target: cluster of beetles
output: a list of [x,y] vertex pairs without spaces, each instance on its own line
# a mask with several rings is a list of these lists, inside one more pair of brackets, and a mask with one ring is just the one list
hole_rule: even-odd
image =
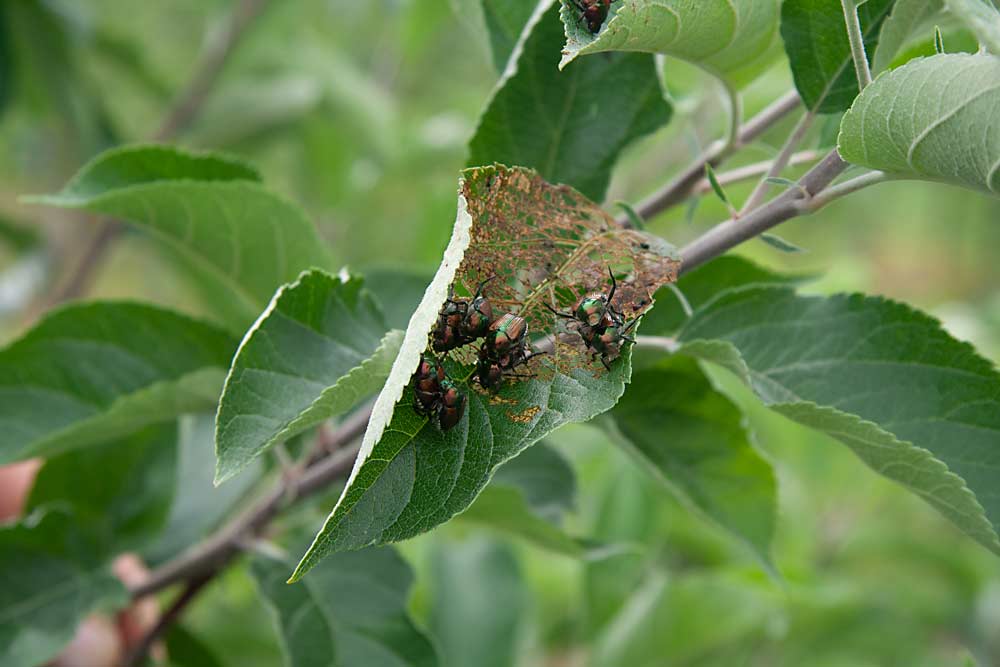
[[[446,353],[483,338],[478,354],[474,379],[486,390],[497,391],[507,377],[532,377],[517,371],[532,359],[546,353],[533,351],[528,340],[528,327],[525,319],[509,312],[494,318],[493,306],[482,291],[495,276],[482,282],[472,298],[456,298],[452,291],[441,310],[432,335],[431,345],[435,353]],[[611,286],[607,293],[597,292],[586,294],[577,301],[571,312],[561,312],[545,304],[554,315],[574,322],[576,330],[595,360],[599,357],[604,367],[610,370],[610,362],[619,356],[623,344],[636,342],[628,334],[638,320],[625,321],[624,314],[611,303],[618,285],[609,267]],[[414,408],[418,415],[436,418],[441,431],[447,431],[461,421],[467,398],[447,374],[440,360],[434,354],[424,353],[413,376]]]

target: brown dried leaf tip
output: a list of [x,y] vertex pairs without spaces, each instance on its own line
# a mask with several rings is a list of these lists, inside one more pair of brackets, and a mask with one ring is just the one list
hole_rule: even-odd
[[[664,240],[644,232],[620,228],[604,210],[568,186],[549,184],[532,170],[495,165],[466,170],[460,189],[472,218],[471,241],[457,273],[454,288],[457,295],[470,296],[488,279],[485,292],[496,316],[509,311],[526,319],[530,338],[535,347],[551,351],[542,364],[534,364],[541,375],[556,369],[563,373],[585,366],[600,374],[606,370],[579,334],[577,324],[554,315],[549,309],[571,311],[582,296],[610,291],[609,267],[618,284],[611,305],[628,322],[643,314],[653,304],[653,295],[662,285],[676,280],[680,264],[675,248]],[[457,350],[458,361],[474,363],[475,349]]]

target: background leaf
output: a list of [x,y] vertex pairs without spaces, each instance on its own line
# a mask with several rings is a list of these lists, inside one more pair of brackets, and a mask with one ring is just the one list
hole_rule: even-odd
[[996,131],[997,110],[1000,106],[1000,58],[987,55],[943,54],[915,60],[880,77],[860,96],[842,121],[838,150],[846,161],[905,177],[947,182],[1000,195],[1000,132]]
[[901,304],[863,296],[800,297],[785,288],[748,288],[725,293],[699,310],[681,333],[682,350],[724,365],[743,377],[765,403],[791,419],[826,432],[848,446],[872,468],[917,493],[982,544],[1000,553],[997,527],[1000,523],[1000,499],[993,475],[1000,437],[1000,374],[968,345],[949,336],[935,320]]
[[482,538],[438,545],[431,554],[431,588],[433,600],[429,625],[440,647],[444,665],[475,665],[479,667],[514,667],[519,664],[519,651],[530,601],[527,588],[518,562],[510,546]]
[[[692,308],[697,309],[726,289],[751,285],[793,285],[805,281],[807,276],[778,273],[737,255],[723,255],[680,276],[676,285]],[[687,317],[677,297],[666,287],[656,293],[656,307],[644,316],[642,327],[645,332],[663,334],[673,334],[683,325]]]
[[987,0],[945,0],[948,9],[973,31],[981,44],[989,51],[995,55],[1000,55],[1000,10]]
[[177,449],[178,429],[175,421],[148,427],[118,441],[69,452],[46,461],[38,474],[28,499],[27,510],[53,508],[69,508],[78,525],[84,526],[102,552],[109,557],[122,552],[136,550],[150,541],[164,526],[170,509],[177,480]]
[[873,74],[887,69],[912,35],[923,27],[929,27],[929,21],[941,14],[944,6],[943,0],[896,0],[891,12],[882,25],[876,50],[870,56]]
[[266,190],[257,181],[257,173],[241,163],[211,155],[198,155],[160,146],[134,146],[107,151],[82,169],[59,194],[32,198],[35,203],[86,210],[122,219],[153,231],[196,260],[204,274],[224,284],[250,320],[257,315],[281,284],[292,281],[303,269],[330,267],[331,256],[313,226],[297,206]]
[[339,554],[314,570],[307,580],[295,586],[285,584],[288,569],[293,563],[255,558],[251,568],[261,594],[265,597],[281,635],[286,667],[325,665],[341,667],[367,667],[373,665],[389,665],[433,667],[439,664],[435,649],[427,637],[407,615],[407,601],[413,578],[408,566],[392,548],[375,548],[357,552]]
[[238,478],[218,487],[213,484],[215,463],[214,440],[215,412],[182,416],[178,421],[177,464],[176,484],[166,525],[157,541],[143,549],[144,560],[153,565],[176,555],[203,537],[236,507],[259,479],[263,470],[262,460],[253,461]]
[[485,23],[489,34],[491,51],[495,68],[499,71],[503,71],[513,50],[521,35],[522,31],[538,5],[538,0],[481,0]]
[[[848,39],[841,0],[784,0],[781,11],[781,33],[797,88],[807,108],[820,113],[833,113],[846,110],[858,94],[859,90]],[[875,54],[882,24],[892,8],[894,0],[869,0],[858,7],[866,54]]]
[[665,54],[690,61],[720,77],[736,82],[745,82],[761,72],[770,60],[771,47],[776,44],[780,0],[623,0],[612,5],[611,13],[602,30],[594,37],[578,19],[579,12],[565,3],[561,12],[567,39],[560,66],[564,67],[579,56],[606,51],[636,51]]
[[596,285],[606,285],[608,266],[628,267],[628,282],[619,281],[617,297],[627,319],[645,312],[657,287],[676,278],[677,263],[672,246],[645,233],[617,228],[604,211],[566,186],[553,187],[529,170],[496,167],[468,170],[461,186],[458,218],[443,263],[410,324],[386,386],[378,398],[355,466],[343,495],[294,574],[296,580],[327,553],[404,539],[434,527],[467,507],[486,484],[493,469],[564,423],[585,421],[615,405],[629,376],[628,349],[608,372],[586,350],[578,335],[561,338],[545,364],[533,363],[537,378],[507,382],[495,396],[471,383],[476,352],[470,347],[452,352],[446,366],[469,399],[463,420],[447,433],[414,411],[408,384],[453,281],[467,293],[487,276],[496,275],[487,293],[496,312],[503,308],[516,309],[527,321],[533,336],[556,335],[555,317],[541,305],[543,299],[561,308]]
[[775,530],[777,498],[776,478],[770,464],[755,448],[741,412],[729,399],[715,389],[694,360],[681,356],[673,356],[650,366],[634,370],[630,389],[611,413],[616,429],[623,437],[620,441],[662,482],[689,504],[752,547],[765,563],[770,564],[771,541]]
[[266,449],[347,410],[382,386],[402,339],[402,332],[393,332],[380,342],[386,329],[379,307],[358,278],[344,281],[316,269],[302,274],[296,281],[281,288],[245,338],[235,356],[220,402],[216,428],[217,484],[233,476]]
[[100,549],[95,548],[88,535],[80,529],[73,515],[51,512],[41,516],[36,513],[17,524],[0,527],[0,661],[6,667],[36,667],[54,657],[73,636],[77,625],[87,614],[98,609],[111,609],[127,604],[128,596],[122,584],[113,576]]
[[0,351],[0,462],[51,454],[119,437],[151,423],[161,422],[183,413],[211,408],[217,401],[224,374],[236,342],[217,328],[164,309],[134,303],[97,303],[70,306],[51,313],[26,335]]
[[620,153],[628,144],[666,124],[670,119],[672,111],[661,91],[652,58],[645,55],[617,53],[605,57],[589,59],[560,72],[558,46],[563,34],[557,7],[551,7],[540,19],[527,38],[513,71],[509,70],[480,119],[479,125],[469,144],[469,166],[486,165],[496,162],[533,168],[551,183],[566,183],[597,202],[604,198],[612,169]]

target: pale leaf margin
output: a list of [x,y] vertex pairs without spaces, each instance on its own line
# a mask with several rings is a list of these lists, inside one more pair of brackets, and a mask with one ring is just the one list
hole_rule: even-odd
[[460,192],[458,197],[457,214],[453,232],[439,268],[410,320],[403,338],[399,353],[393,364],[386,382],[375,402],[361,446],[350,475],[337,502],[288,582],[293,583],[304,574],[303,564],[328,530],[332,528],[330,524],[358,474],[382,436],[393,415],[396,406],[409,382],[427,345],[428,338],[437,320],[440,308],[448,296],[450,286],[454,281],[456,273],[471,242],[472,219],[464,196]]

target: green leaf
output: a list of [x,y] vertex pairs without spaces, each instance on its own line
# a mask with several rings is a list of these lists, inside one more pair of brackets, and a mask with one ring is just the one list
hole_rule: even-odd
[[466,294],[490,275],[498,275],[486,292],[496,310],[513,309],[526,319],[531,337],[540,338],[563,332],[563,324],[542,305],[546,302],[565,309],[582,294],[608,284],[608,266],[618,267],[629,280],[619,280],[617,298],[628,319],[642,315],[651,304],[653,290],[675,278],[678,265],[672,245],[642,232],[618,228],[604,211],[568,187],[548,185],[534,171],[496,167],[467,170],[460,186],[457,220],[440,268],[410,322],[401,351],[378,398],[359,455],[343,495],[294,574],[296,580],[328,553],[401,540],[436,527],[470,505],[498,466],[564,423],[586,421],[615,405],[629,377],[629,349],[607,370],[589,354],[578,335],[563,335],[551,354],[528,365],[533,378],[508,378],[495,396],[474,384],[476,345],[453,351],[444,365],[468,401],[463,419],[446,432],[414,410],[410,382],[451,286]]
[[943,54],[915,60],[882,75],[862,93],[842,121],[838,150],[844,159],[852,163],[904,177],[952,183],[996,195],[1000,193],[1000,133],[995,131],[997,112],[1000,107],[1000,58],[987,55]]
[[9,23],[5,11],[0,8],[0,119],[6,110],[13,96],[14,83],[13,48]]
[[624,438],[618,438],[660,480],[690,505],[751,546],[765,563],[770,564],[770,548],[776,521],[777,490],[775,476],[770,464],[755,448],[740,409],[714,387],[695,361],[686,357],[674,356],[633,372],[632,385],[612,413],[617,430]]
[[524,29],[539,3],[535,0],[481,0],[485,23],[489,33],[491,50],[494,66],[498,71],[503,71]]
[[886,18],[882,26],[877,47],[872,58],[872,73],[880,72],[889,68],[896,56],[903,48],[911,37],[924,27],[935,17],[940,14],[943,8],[943,0],[896,0],[890,15]]
[[796,421],[823,431],[844,443],[875,470],[921,496],[972,537],[999,554],[1000,499],[994,473],[1000,439],[1000,374],[968,345],[954,339],[933,319],[902,304],[864,296],[800,297],[788,288],[757,287],[725,292],[699,310],[681,333],[682,351],[719,363],[742,376],[766,405]]
[[7,667],[36,667],[49,661],[73,638],[77,624],[94,610],[122,607],[129,601],[127,593],[105,562],[99,549],[94,548],[71,515],[52,512],[41,516],[36,512],[18,524],[0,527],[0,663]]
[[135,304],[101,302],[82,305],[73,305],[51,313],[32,330],[0,352],[0,463],[35,456],[51,456],[62,451],[124,436],[148,424],[164,421],[184,413],[214,407],[236,342],[215,327],[158,307]]
[[555,523],[575,508],[577,490],[576,475],[569,461],[557,450],[544,441],[525,450],[496,470],[491,484],[518,489],[522,492],[533,513]]
[[17,253],[23,252],[31,249],[39,245],[42,240],[39,233],[34,229],[30,227],[12,222],[4,218],[0,218],[0,242],[10,247]]
[[944,43],[944,38],[941,30],[939,27],[935,27],[934,37],[935,53],[938,54],[946,53],[946,49]]
[[425,634],[413,623],[407,612],[407,602],[413,578],[410,568],[392,548],[374,548],[357,552],[339,554],[314,570],[308,579],[295,586],[286,585],[287,572],[292,563],[258,557],[253,560],[251,568],[261,594],[266,600],[282,638],[286,667],[325,665],[341,667],[366,667],[377,665],[433,667],[439,664],[435,649]]
[[652,58],[644,55],[619,53],[584,61],[562,72],[557,69],[559,55],[555,46],[563,36],[557,8],[553,7],[532,27],[515,66],[509,67],[484,113],[469,146],[469,166],[484,165],[496,162],[533,168],[551,183],[567,183],[595,201],[603,199],[610,179],[610,174],[622,150],[633,141],[652,132],[670,121],[672,110],[661,92]]
[[298,207],[259,185],[256,172],[241,162],[209,154],[194,154],[163,146],[133,146],[107,151],[82,168],[59,194],[29,198],[33,202],[68,208],[81,209],[122,219],[150,230],[194,259],[206,274],[226,286],[249,320],[259,313],[280,285],[293,280],[303,269],[330,267],[331,256],[312,224]]
[[413,313],[419,304],[426,288],[434,275],[430,272],[389,268],[376,268],[364,272],[366,288],[375,296],[389,328],[405,330]]
[[759,643],[766,628],[780,622],[785,617],[779,614],[779,601],[763,584],[732,575],[694,574],[670,580],[662,572],[651,572],[607,629],[597,640],[591,663],[595,667],[616,667],[624,665],[658,664],[671,665],[744,664],[744,659],[715,660],[729,647]]
[[[804,282],[805,277],[778,273],[737,255],[723,255],[681,276],[676,285],[692,308],[698,308],[724,290],[749,285],[786,285]],[[643,317],[643,331],[655,334],[672,334],[683,325],[687,318],[682,306],[674,295],[668,292],[669,287],[660,290],[656,296],[656,307]]]
[[224,667],[224,664],[200,638],[181,625],[176,624],[171,627],[166,636],[166,646],[170,667]]
[[772,48],[777,42],[780,0],[622,0],[611,5],[611,13],[598,34],[593,36],[579,18],[579,12],[567,2],[562,3],[562,19],[565,25],[566,44],[560,66],[565,67],[579,56],[607,51],[637,51],[651,53],[661,53],[692,62],[719,77],[735,82],[746,82],[761,72],[771,61]]
[[151,564],[162,562],[178,554],[202,538],[224,518],[258,481],[263,470],[262,461],[255,461],[236,479],[225,485],[216,487],[213,483],[215,463],[214,442],[215,412],[208,414],[185,415],[178,420],[177,469],[173,499],[166,525],[159,540],[142,550],[145,560]]
[[762,241],[773,248],[782,252],[792,254],[804,252],[804,249],[774,234],[762,233],[759,237],[761,241]]
[[70,508],[77,524],[83,526],[107,556],[138,549],[159,533],[166,523],[176,485],[178,428],[175,421],[149,427],[120,440],[85,449],[71,451],[46,461],[35,480],[27,505],[28,510],[60,507]]
[[245,337],[233,361],[220,402],[216,428],[216,484],[227,480],[275,443],[283,441],[353,407],[359,400],[381,388],[402,340],[402,332],[391,332],[381,339],[387,328],[375,301],[359,279],[341,280],[316,269],[302,274],[296,281],[281,288]]
[[[846,110],[859,92],[856,73],[854,69],[841,0],[785,0],[781,12],[781,32],[797,89],[808,108],[819,113],[833,113]],[[867,54],[875,53],[882,24],[891,10],[894,0],[870,0],[858,8],[858,12]]]
[[577,558],[592,555],[591,547],[596,547],[566,534],[558,525],[564,514],[572,509],[575,502],[576,486],[575,473],[563,456],[543,442],[530,447],[500,467],[489,484],[470,507],[458,518],[462,520],[479,523],[525,539],[536,546],[557,553]]
[[454,666],[497,667],[514,667],[519,664],[519,652],[530,607],[529,592],[518,562],[511,548],[507,544],[481,539],[459,542],[438,543],[431,556],[431,590],[433,603],[430,619],[431,629],[441,651],[443,664]]
[[981,44],[990,52],[996,55],[1000,55],[1000,10],[985,0],[945,0],[948,9],[975,34]]
[[717,178],[714,169],[710,163],[706,163],[705,168],[706,176],[715,194],[721,202],[725,204],[731,215],[735,210],[729,199]]

